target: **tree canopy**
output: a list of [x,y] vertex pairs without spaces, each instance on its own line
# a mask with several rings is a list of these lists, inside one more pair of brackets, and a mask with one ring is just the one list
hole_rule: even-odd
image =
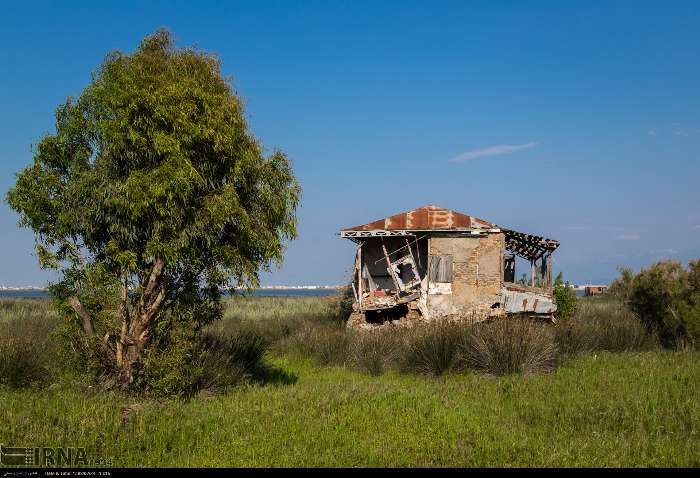
[[[133,370],[153,334],[153,327],[166,312],[182,308],[208,310],[213,319],[221,287],[258,284],[258,272],[282,261],[285,242],[296,237],[296,211],[301,191],[287,156],[279,150],[266,155],[263,146],[249,131],[241,101],[223,74],[217,57],[192,48],[175,48],[170,32],[162,29],[145,38],[132,55],[113,51],[105,59],[77,101],[70,98],[56,109],[56,131],[43,137],[35,150],[33,163],[18,174],[16,185],[8,192],[7,201],[20,215],[20,224],[35,230],[40,264],[63,271],[63,279],[51,288],[58,299],[69,307],[85,334],[108,337],[98,345],[126,381],[133,381]],[[197,325],[205,321],[201,317],[192,319]],[[113,309],[105,302],[114,297]]]

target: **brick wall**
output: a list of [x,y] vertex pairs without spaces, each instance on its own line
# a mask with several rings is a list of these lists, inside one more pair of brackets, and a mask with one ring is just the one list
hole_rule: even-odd
[[430,296],[428,300],[428,306],[436,311],[438,315],[463,314],[468,314],[489,309],[494,303],[499,301],[502,281],[502,255],[505,243],[503,234],[490,234],[484,237],[433,237],[430,241],[430,255],[453,255],[454,275],[452,286],[452,294],[447,296]]

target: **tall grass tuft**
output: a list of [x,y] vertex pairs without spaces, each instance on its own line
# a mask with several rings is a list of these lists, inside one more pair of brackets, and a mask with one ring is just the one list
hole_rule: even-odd
[[57,362],[57,352],[51,336],[59,322],[56,314],[51,308],[50,302],[45,300],[11,299],[1,299],[0,304],[0,383],[15,388],[25,387],[48,380]]
[[28,340],[12,337],[0,337],[0,384],[7,385],[13,388],[22,388],[44,380],[49,376],[49,369],[48,364],[44,355],[40,350],[36,350],[32,343]]
[[286,341],[284,345],[285,350],[312,357],[319,365],[344,365],[348,363],[349,351],[351,340],[350,334],[345,328],[325,326],[327,327],[307,327]]
[[636,316],[625,305],[618,301],[610,298],[582,300],[575,316],[556,325],[555,330],[555,337],[562,354],[571,355],[595,351],[621,352],[650,350],[659,347],[659,341],[655,334],[647,329]]
[[401,337],[397,330],[386,329],[384,330],[355,332],[352,336],[349,348],[350,360],[353,365],[359,370],[373,376],[378,376],[383,374],[391,367],[397,363],[401,349]]
[[556,367],[557,348],[548,326],[531,320],[512,317],[506,317],[479,324],[475,324],[460,345],[460,361],[462,365],[489,375],[501,375],[517,373],[529,373],[550,371]]
[[252,331],[240,331],[240,332],[223,337],[211,335],[205,335],[202,346],[204,350],[213,351],[224,355],[244,369],[249,371],[255,369],[262,361],[267,349],[267,345],[262,337]]
[[414,327],[406,331],[399,365],[403,371],[438,376],[443,374],[452,368],[457,357],[460,344],[468,330],[465,325],[443,322]]
[[220,393],[253,377],[262,366],[267,347],[263,338],[251,331],[242,331],[238,333],[222,336],[208,334],[203,337],[201,346],[202,352],[196,361],[196,371],[195,390],[216,393]]

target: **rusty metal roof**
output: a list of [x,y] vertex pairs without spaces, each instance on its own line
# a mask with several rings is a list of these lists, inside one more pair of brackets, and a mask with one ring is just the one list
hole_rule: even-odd
[[535,235],[528,234],[501,227],[479,218],[433,205],[429,205],[394,215],[365,224],[341,230],[339,235],[354,240],[364,237],[377,236],[405,235],[407,231],[471,231],[475,231],[479,234],[489,232],[502,232],[505,236],[506,249],[522,257],[534,261],[555,250],[560,246],[558,241]]
[[498,226],[479,218],[433,205],[428,205],[413,210],[397,214],[365,224],[349,228],[343,229],[344,231],[399,230],[456,230],[489,229],[497,228]]

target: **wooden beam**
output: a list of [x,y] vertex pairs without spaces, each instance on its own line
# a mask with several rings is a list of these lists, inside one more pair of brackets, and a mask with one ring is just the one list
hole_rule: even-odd
[[387,269],[396,287],[397,295],[402,290],[397,279],[395,272],[392,267],[390,258],[383,240],[382,238],[382,247],[387,264]]

